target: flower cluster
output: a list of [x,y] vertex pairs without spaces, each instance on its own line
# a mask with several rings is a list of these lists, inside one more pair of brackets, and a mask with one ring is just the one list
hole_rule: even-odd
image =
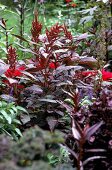
[[70,40],[74,39],[73,38],[71,32],[70,33],[65,25],[63,27],[64,33],[67,39],[68,38]]
[[6,77],[11,78],[19,77],[22,76],[22,71],[26,69],[25,68],[24,66],[19,66],[21,67],[16,68],[13,70],[9,68],[5,73]]
[[65,0],[65,2],[66,2],[68,6],[75,8],[77,6],[76,2],[75,4],[72,0]]
[[[6,79],[3,80],[3,81],[8,88],[12,95],[12,90],[17,89],[18,89],[19,92],[19,89],[23,89],[24,87],[23,85],[19,84],[19,83],[16,78],[21,77],[23,75],[22,71],[24,71],[26,69],[25,66],[17,66],[17,58],[16,49],[11,46],[8,48],[7,60],[9,65],[9,67],[4,74],[5,74],[6,78]],[[17,90],[16,91],[17,93]]]
[[21,91],[20,90],[24,88],[24,86],[19,83],[18,78],[19,76],[20,78],[23,74],[22,71],[24,71],[26,69],[24,65],[20,66],[17,66],[17,58],[16,49],[11,46],[8,49],[7,58],[7,62],[8,60],[9,67],[4,74],[5,74],[6,78],[7,79],[3,79],[3,83],[7,86],[7,90],[10,95],[17,94]]
[[49,63],[49,68],[52,69],[56,69],[59,65],[60,64],[56,62],[53,62]]
[[[103,69],[101,70],[102,80],[105,81],[111,81],[112,79],[112,73]],[[89,77],[94,76],[98,75],[98,70],[93,70],[89,71],[83,71],[82,74],[84,77],[91,76]]]
[[32,23],[31,33],[32,35],[32,41],[36,43],[38,43],[39,39],[38,39],[42,29],[42,25],[40,22],[39,24],[37,12],[35,10],[35,17]]
[[46,33],[47,37],[49,42],[53,42],[58,38],[59,38],[60,33],[63,32],[64,32],[66,38],[70,39],[71,41],[73,37],[72,36],[71,32],[69,32],[66,26],[67,25],[58,25],[58,23],[56,24],[52,27],[51,28],[49,31],[47,28]]
[[15,71],[16,61],[17,58],[16,49],[11,46],[8,48],[8,52],[7,56],[8,64],[10,65],[10,69],[13,71],[14,69]]
[[5,76],[8,78],[13,78],[17,77],[22,76],[22,73],[21,72],[26,69],[24,68],[26,67],[22,66],[18,67],[16,66],[17,64],[16,60],[17,62],[17,58],[16,49],[11,46],[8,48],[7,60],[9,65],[9,66],[8,70],[5,72]]
[[56,40],[59,35],[62,31],[62,26],[58,25],[58,23],[56,24],[52,27],[51,28],[50,30],[46,29],[46,34],[49,42],[54,41]]

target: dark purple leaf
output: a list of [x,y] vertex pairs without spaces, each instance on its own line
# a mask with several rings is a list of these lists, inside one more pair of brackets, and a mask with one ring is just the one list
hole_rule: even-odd
[[23,74],[35,80],[37,80],[33,75],[26,71],[22,71]]
[[80,40],[85,39],[89,36],[88,33],[83,33],[85,34],[82,34],[76,38],[78,39],[76,40]]
[[52,103],[57,103],[57,101],[56,100],[48,99],[38,99],[39,101]]
[[6,72],[8,70],[9,66],[10,65],[8,65],[1,61],[3,60],[0,60],[0,61],[0,76]]
[[108,102],[108,106],[112,108],[112,100],[109,100]]
[[72,131],[73,137],[79,141],[81,137],[81,135],[77,128],[74,120],[72,120]]
[[27,88],[26,89],[30,90],[35,93],[40,94],[44,93],[43,92],[43,91],[40,86],[36,85],[32,85],[34,86],[31,86]]
[[90,161],[97,159],[105,159],[107,157],[103,156],[93,156],[87,159],[83,162],[83,166],[84,166]]
[[76,159],[77,161],[78,159],[78,155],[79,157],[78,153],[76,153],[71,149],[70,149],[67,145],[66,148]]
[[57,100],[57,104],[58,103],[65,108],[66,108],[67,111],[70,116],[70,113],[72,113],[73,109],[73,108],[68,105],[62,101]]
[[106,150],[104,149],[85,149],[85,152],[94,152],[92,153],[97,152],[106,152]]
[[85,136],[88,141],[92,135],[105,123],[102,121],[97,123],[96,124],[89,128],[85,131]]
[[6,79],[8,80],[10,84],[17,83],[19,82],[15,79],[9,78]]
[[67,71],[73,69],[75,71],[80,70],[84,67],[80,66],[67,66],[63,65],[61,66],[56,69],[56,73],[58,74],[64,71]]
[[8,102],[13,102],[17,100],[17,99],[11,96],[6,94],[2,94],[1,97],[2,99]]
[[53,131],[58,122],[59,121],[53,118],[55,117],[48,117],[47,120],[50,130]]
[[89,66],[91,68],[93,68],[97,66],[98,64],[97,60],[95,58],[91,57],[90,57],[84,56],[86,57],[79,57],[81,58],[77,61],[79,64]]

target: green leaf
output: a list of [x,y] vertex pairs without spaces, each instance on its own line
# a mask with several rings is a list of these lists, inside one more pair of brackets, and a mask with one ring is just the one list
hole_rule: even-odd
[[22,133],[21,133],[20,129],[16,128],[15,129],[15,130],[19,136],[23,137]]
[[20,106],[17,106],[16,108],[21,111],[22,111],[26,113],[28,113],[27,110]]
[[15,117],[15,114],[13,109],[9,109],[9,113],[10,112],[12,117]]
[[14,36],[23,41],[29,42],[24,38],[19,35],[13,34],[12,34]]
[[2,106],[0,106],[5,108],[7,105],[8,104],[4,101],[2,101]]
[[21,122],[19,120],[15,119],[13,119],[13,122],[17,124],[21,124]]
[[12,136],[8,131],[3,128],[2,129],[7,135]]
[[93,16],[88,16],[81,18],[81,19],[79,24],[86,23],[92,20],[93,18]]
[[3,116],[0,115],[0,119],[4,120],[3,119]]
[[8,115],[6,111],[2,110],[0,110],[0,111],[9,124],[11,124],[12,121],[10,116]]
[[12,108],[17,114],[17,107],[13,106]]

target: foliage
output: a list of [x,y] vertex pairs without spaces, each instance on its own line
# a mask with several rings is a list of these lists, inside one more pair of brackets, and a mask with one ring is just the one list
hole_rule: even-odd
[[[106,4],[100,1],[94,2],[94,4],[84,3],[83,10],[77,6],[79,5],[78,1],[68,0],[64,2],[55,2],[58,9],[60,3],[60,15],[69,9],[68,18],[74,16],[72,9],[82,10],[77,12],[78,17],[77,24],[80,19],[81,29],[84,33],[76,35],[69,30],[66,24],[60,23],[62,24],[57,23],[50,27],[45,28],[46,24],[44,25],[40,22],[37,10],[34,10],[34,18],[32,22],[30,36],[28,34],[28,38],[22,34],[12,34],[18,42],[18,47],[21,52],[20,54],[7,40],[6,43],[6,53],[5,60],[0,60],[0,74],[1,78],[0,89],[2,101],[5,97],[5,101],[1,102],[1,106],[2,114],[1,118],[4,129],[9,133],[14,131],[13,127],[17,129],[15,133],[23,132],[23,137],[19,139],[15,144],[13,141],[13,149],[10,150],[11,155],[7,160],[11,160],[10,166],[14,165],[16,169],[22,168],[23,169],[30,168],[35,169],[37,162],[41,169],[45,166],[54,169],[71,169],[76,168],[79,170],[88,169],[95,169],[99,164],[107,169],[111,168],[111,154],[112,150],[111,143],[111,138],[112,134],[110,130],[111,129],[112,111],[112,97],[111,93],[112,89],[112,74],[111,69],[112,61],[108,62],[107,52],[111,42],[110,35],[112,31],[105,30],[110,27],[103,21],[107,21],[106,17],[103,12],[111,5],[107,2]],[[6,22],[3,18],[1,22],[6,38],[10,38],[6,26]],[[99,13],[100,22],[95,27],[92,21],[93,19],[96,24],[96,17]],[[48,9],[54,4],[44,3],[36,4],[44,9],[44,5],[50,5]],[[22,53],[31,58],[24,57],[24,60],[19,60],[19,54],[21,59],[21,53]],[[93,24],[93,26],[89,29],[89,33],[85,33],[85,30]],[[17,118],[16,122],[22,122],[19,126],[13,122]],[[104,66],[103,58],[108,65]],[[28,110],[28,115],[25,114],[25,109]],[[101,9],[105,9],[102,13],[100,13]],[[74,8],[72,3],[76,3]],[[84,18],[79,18],[84,14]],[[92,51],[93,47],[97,50]],[[8,124],[8,130],[5,128]],[[38,128],[34,126],[38,124]],[[108,40],[107,44],[104,43]],[[106,31],[108,36],[106,37]],[[22,111],[23,113],[19,115]]]
[[[20,106],[16,106],[14,102],[9,103],[5,102],[7,101],[0,101],[0,133],[3,133],[4,132],[13,137],[14,137],[16,140],[18,136],[22,136],[22,134],[19,128],[17,127],[20,126],[21,123],[17,117],[22,113],[20,112],[26,112],[26,110]],[[8,99],[9,98],[8,102],[9,102],[10,99],[11,101],[11,97],[7,95],[3,95],[0,97]]]
[[[51,134],[49,131],[44,131],[41,129],[37,127],[35,127],[28,130],[23,134],[23,138],[16,142],[10,140],[12,139],[6,137],[2,135],[0,138],[0,142],[2,147],[1,151],[1,155],[0,159],[1,161],[0,168],[3,167],[5,168],[3,169],[12,168],[13,166],[13,169],[31,169],[35,170],[38,167],[38,170],[40,170],[43,168],[54,169],[56,169],[47,164],[47,158],[48,150],[49,148],[52,152],[56,152],[57,149],[60,148],[58,144],[58,143],[62,143],[64,141],[59,131],[56,132]],[[4,140],[6,141],[4,144]],[[3,157],[6,156],[7,154],[7,157]],[[10,165],[9,163],[10,160]]]
[[101,2],[103,1],[98,1],[91,3],[91,0],[87,5],[87,9],[81,10],[80,12],[82,15],[82,17],[79,23],[83,25],[83,29],[85,30],[89,29],[87,30],[93,35],[93,39],[91,39],[88,43],[88,47],[90,44],[90,54],[102,61],[102,60],[106,60],[107,61],[112,58],[111,53],[110,44],[111,46],[111,19],[110,19],[112,14],[111,13],[111,1],[109,4],[109,1]]

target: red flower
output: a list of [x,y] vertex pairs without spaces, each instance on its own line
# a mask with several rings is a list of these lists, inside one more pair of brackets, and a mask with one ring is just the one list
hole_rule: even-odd
[[12,83],[8,80],[3,80],[3,83],[9,87],[12,88],[12,87],[16,87],[18,89],[16,90],[21,90],[25,88],[25,86],[17,83],[15,82]]
[[50,70],[51,69],[55,69],[56,66],[55,65],[52,61],[49,65]]
[[74,3],[73,3],[69,5],[74,8],[78,5]]
[[56,63],[53,62],[49,63],[49,68],[52,69],[56,69],[59,65],[59,63]]
[[102,72],[102,78],[104,81],[108,81],[108,80],[112,79],[112,72],[105,71],[103,68],[101,72]]
[[72,0],[65,0],[66,3],[68,3],[72,2]]
[[[112,72],[105,71],[103,68],[101,71],[102,76],[102,80],[105,81],[110,81],[111,78],[112,80]],[[82,75],[86,77],[87,76],[96,76],[98,74],[98,70],[92,70],[90,71],[84,71],[83,70]]]
[[18,67],[18,68],[14,70],[10,68],[5,72],[6,77],[10,78],[14,78],[17,77],[22,76],[22,71],[26,69],[25,68],[24,66],[22,66]]
[[9,47],[7,52],[8,52],[7,56],[8,64],[9,64],[11,69],[14,70],[15,68],[17,56],[16,51],[16,49],[11,46]]
[[84,71],[83,70],[82,75],[86,77],[87,76],[96,76],[98,72],[96,69],[96,71],[92,70],[90,71]]

